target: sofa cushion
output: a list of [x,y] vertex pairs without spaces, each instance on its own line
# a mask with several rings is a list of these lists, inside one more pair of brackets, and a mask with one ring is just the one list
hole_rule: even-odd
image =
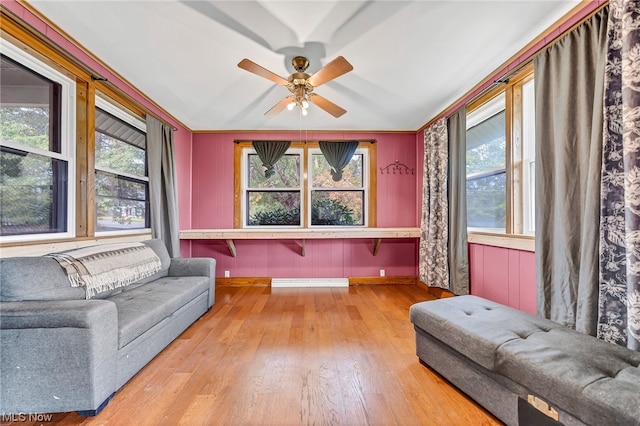
[[115,303],[118,314],[119,348],[122,348],[146,331],[201,294],[209,290],[209,277],[194,276],[196,277],[164,277],[150,283],[126,290],[107,299]]
[[410,319],[417,326],[485,368],[494,371],[496,364],[496,349],[510,340],[519,340],[535,333],[544,333],[551,329],[558,328],[563,326],[547,320],[532,316],[524,312],[476,296],[468,295],[416,303],[410,309]]
[[48,257],[13,257],[0,259],[0,301],[26,301],[49,300],[62,300],[85,299],[85,289],[80,287],[72,287],[66,273],[55,259]]
[[161,261],[161,266],[160,270],[150,276],[130,285],[99,293],[92,298],[98,298],[103,299],[108,298],[123,291],[128,291],[141,285],[146,284],[161,278],[168,276],[169,267],[171,263],[171,259],[163,241],[159,239],[152,239],[143,241],[142,243],[152,248]]
[[139,281],[139,284],[145,284],[156,280],[160,278],[168,276],[168,273],[171,262],[171,259],[165,244],[162,240],[158,239],[152,239],[146,240],[141,242],[153,249],[156,254],[160,259],[161,263],[161,267],[159,271],[152,275]]
[[587,424],[633,424],[640,416],[640,353],[592,337],[563,327],[550,330],[545,333],[537,333],[507,342],[497,350],[497,359],[496,372],[517,382],[567,411],[571,412]]

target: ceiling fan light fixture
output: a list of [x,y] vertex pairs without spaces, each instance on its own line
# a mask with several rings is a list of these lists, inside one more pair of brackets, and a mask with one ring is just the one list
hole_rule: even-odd
[[305,72],[310,63],[305,57],[299,56],[293,59],[292,64],[296,72],[290,75],[287,80],[253,62],[248,59],[244,59],[238,63],[238,67],[262,77],[287,88],[292,94],[283,99],[265,113],[265,115],[274,115],[286,109],[293,110],[296,106],[300,108],[302,115],[307,115],[310,104],[311,96],[315,96],[312,103],[337,118],[344,114],[345,110],[313,92],[315,88],[351,71],[353,67],[344,57],[340,56],[327,64],[311,76]]

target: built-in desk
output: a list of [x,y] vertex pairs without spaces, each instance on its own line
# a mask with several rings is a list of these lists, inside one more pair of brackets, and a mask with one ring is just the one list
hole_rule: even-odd
[[258,239],[280,240],[287,239],[301,240],[301,256],[305,256],[305,240],[310,239],[373,239],[373,255],[376,257],[383,239],[419,238],[420,234],[419,228],[367,228],[317,229],[193,229],[179,231],[180,240],[225,240],[231,255],[236,258],[236,250],[234,240],[245,239],[253,240]]

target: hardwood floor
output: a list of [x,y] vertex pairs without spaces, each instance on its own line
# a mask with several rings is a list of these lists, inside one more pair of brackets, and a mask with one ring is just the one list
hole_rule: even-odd
[[272,289],[268,287],[217,287],[215,306],[169,346],[119,391],[100,415],[93,418],[81,418],[75,413],[55,414],[48,424],[125,425],[218,425],[497,425],[501,423],[433,372],[420,364],[415,353],[414,330],[408,318],[409,305],[432,298],[424,288],[417,285],[372,285],[343,288]]

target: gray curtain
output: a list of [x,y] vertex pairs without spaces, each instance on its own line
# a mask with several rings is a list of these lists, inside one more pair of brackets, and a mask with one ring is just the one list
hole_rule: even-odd
[[152,236],[163,240],[171,257],[180,257],[177,186],[173,134],[173,129],[152,116],[147,115],[146,119],[147,131],[147,157],[148,161],[150,212]]
[[425,130],[424,135],[424,164],[422,210],[419,255],[419,270],[420,280],[429,286],[449,289],[448,244],[448,206],[447,193],[448,153],[448,139],[446,119],[442,118]]
[[333,181],[340,181],[342,178],[342,171],[350,162],[359,144],[358,141],[335,142],[319,141],[319,147],[324,157],[332,168],[331,173]]
[[253,141],[253,146],[264,167],[266,168],[264,177],[269,178],[275,174],[274,166],[280,158],[284,155],[291,145],[291,141]]
[[600,271],[599,294],[598,337],[607,341],[625,346],[640,352],[640,132],[640,86],[637,74],[640,64],[637,53],[640,49],[640,30],[637,25],[637,2],[622,0],[612,0],[610,4],[609,25],[609,44],[607,56],[605,83],[603,168],[602,173],[602,195],[600,233]]
[[598,249],[600,202],[600,178],[602,145],[604,68],[606,53],[606,16],[601,11],[535,58],[536,146],[536,222],[536,258],[538,314],[591,335],[596,334],[598,296]]
[[448,118],[449,175],[448,173],[449,231],[448,244],[450,291],[460,296],[469,293],[469,273],[468,250],[467,223],[466,180],[466,108],[465,106]]

